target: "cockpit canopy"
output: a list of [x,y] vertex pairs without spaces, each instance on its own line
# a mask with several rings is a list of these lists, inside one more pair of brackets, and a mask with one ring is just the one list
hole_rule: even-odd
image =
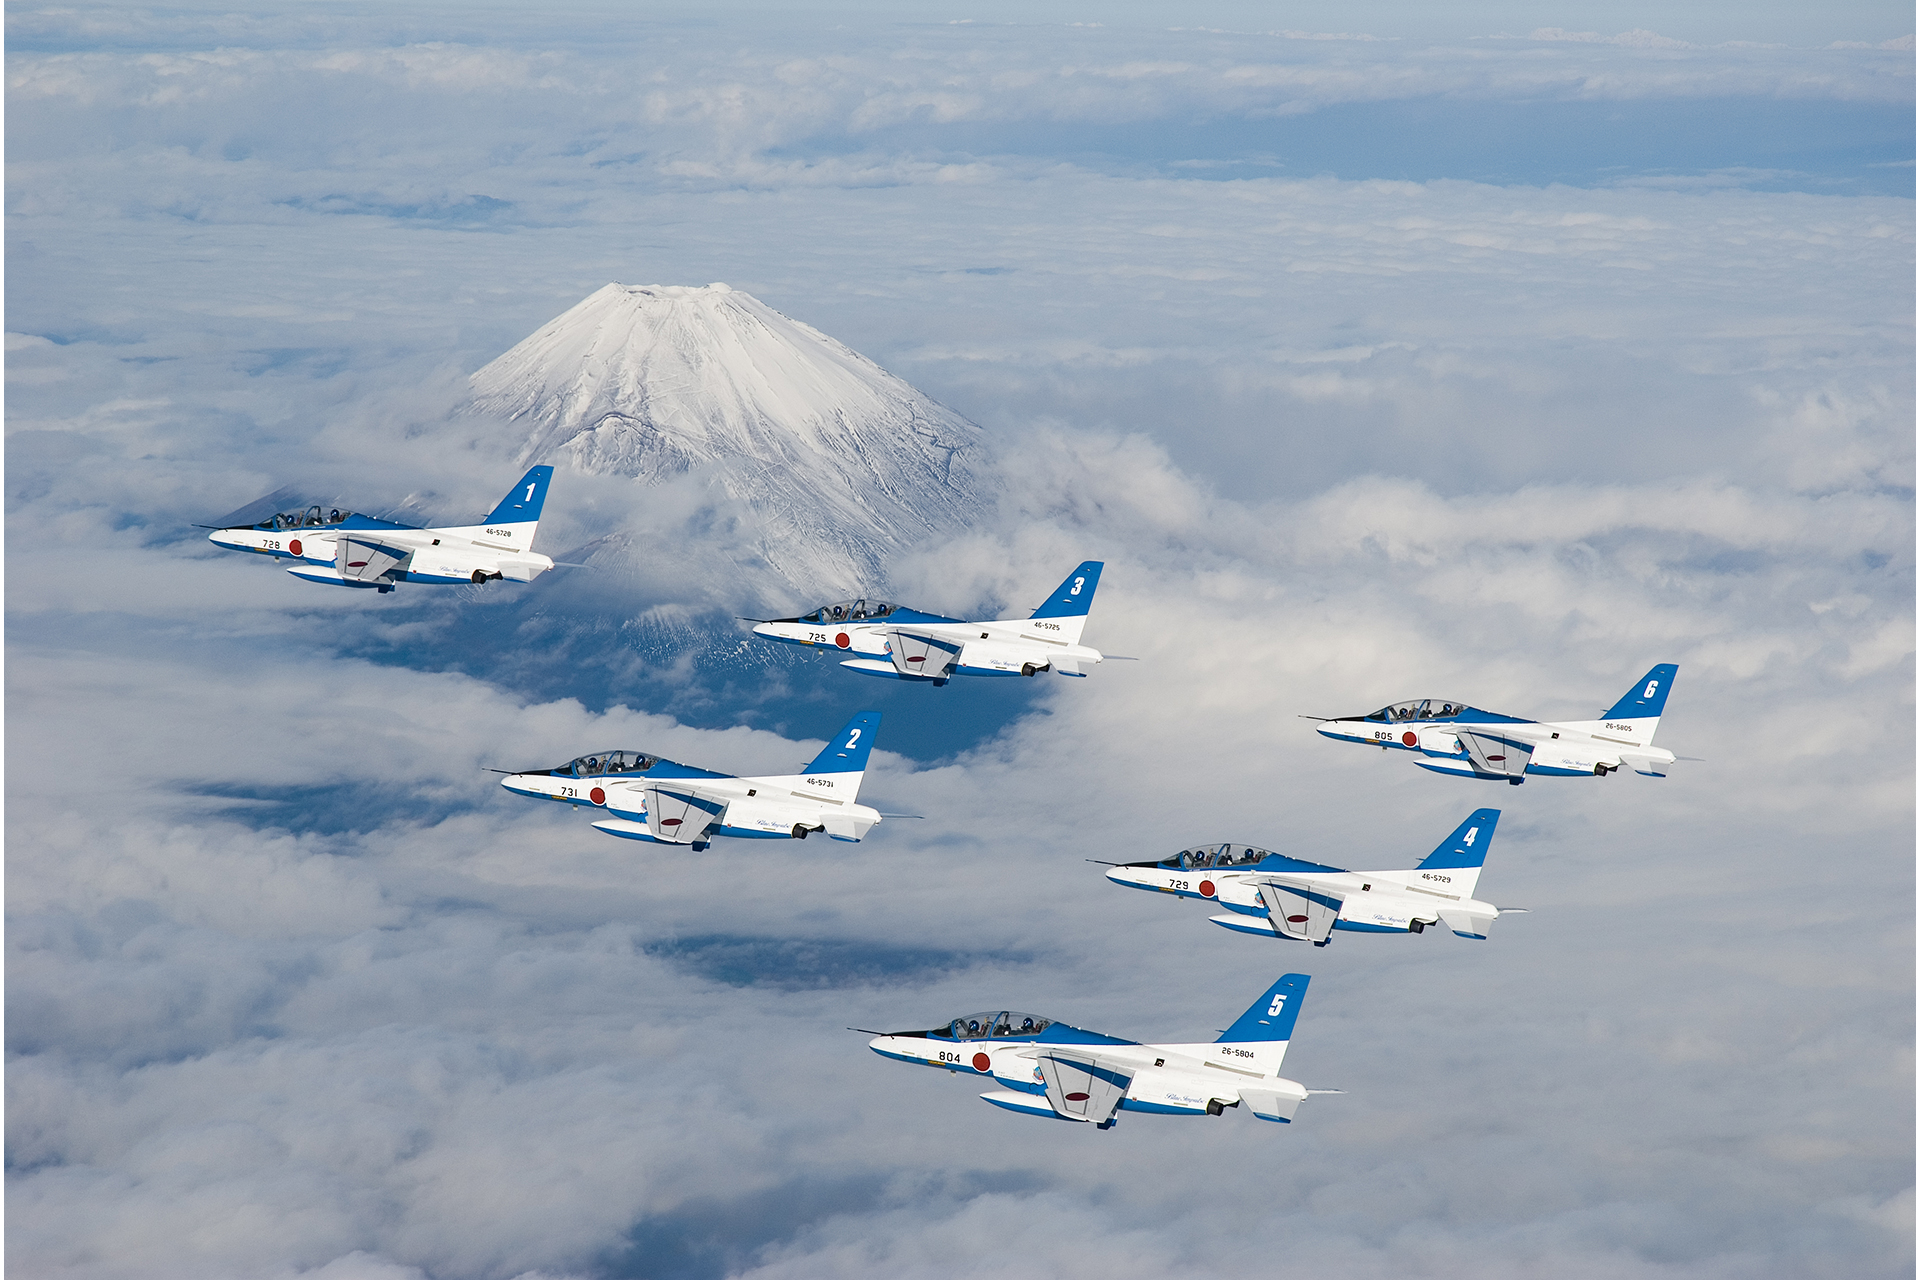
[[985,1038],[1017,1038],[1037,1036],[1049,1026],[1052,1020],[1035,1015],[1013,1011],[990,1011],[966,1015],[951,1021],[947,1026],[929,1031],[928,1036],[958,1040]]
[[1388,722],[1447,719],[1469,710],[1468,705],[1454,700],[1436,699],[1421,699],[1392,704],[1364,717],[1367,721]]
[[562,776],[587,777],[632,773],[645,773],[657,763],[657,758],[635,751],[613,750],[590,753],[552,771],[554,775]]
[[339,524],[355,513],[335,507],[324,508],[320,505],[313,505],[301,511],[274,514],[270,518],[256,523],[253,527],[263,530],[286,530]]
[[1269,851],[1253,847],[1227,843],[1193,848],[1162,860],[1159,865],[1167,869],[1194,870],[1255,865],[1270,855]]
[[800,616],[794,621],[824,624],[881,619],[889,616],[901,606],[888,602],[862,598],[823,606],[814,611]]

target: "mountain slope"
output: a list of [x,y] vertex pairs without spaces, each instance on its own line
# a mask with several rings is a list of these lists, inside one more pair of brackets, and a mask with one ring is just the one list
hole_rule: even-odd
[[[703,287],[608,284],[471,376],[472,410],[525,431],[521,462],[548,461],[652,484],[692,471],[706,475],[750,525],[740,537],[802,597],[882,585],[891,554],[938,533],[966,527],[981,496],[973,464],[984,446],[980,429],[843,344],[722,283]],[[628,541],[615,537],[604,555],[634,554]]]

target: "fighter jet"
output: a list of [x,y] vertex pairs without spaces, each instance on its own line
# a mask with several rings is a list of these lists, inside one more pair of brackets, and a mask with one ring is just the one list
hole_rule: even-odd
[[886,1058],[985,1077],[1006,1088],[980,1093],[982,1100],[1023,1115],[1091,1123],[1104,1130],[1114,1127],[1121,1110],[1167,1115],[1215,1115],[1243,1103],[1260,1119],[1289,1124],[1299,1104],[1312,1090],[1278,1075],[1309,980],[1308,974],[1285,974],[1213,1043],[1143,1044],[1087,1031],[1034,1015],[1010,1011],[969,1014],[934,1029],[878,1035],[869,1048]]
[[1657,664],[1596,721],[1538,722],[1479,710],[1456,700],[1424,699],[1391,704],[1364,717],[1322,719],[1318,732],[1328,738],[1417,753],[1416,765],[1442,774],[1522,784],[1527,776],[1605,776],[1625,766],[1645,776],[1664,777],[1677,756],[1651,744],[1677,671],[1677,664]]
[[798,776],[737,777],[684,765],[638,751],[618,750],[590,753],[557,768],[508,774],[500,783],[515,794],[606,810],[612,816],[592,824],[596,830],[621,838],[706,849],[714,836],[762,839],[801,839],[823,830],[831,839],[855,842],[883,818],[877,810],[855,803],[881,714],[869,711],[856,714]]
[[289,494],[286,489],[230,515],[208,537],[215,545],[293,561],[286,571],[305,581],[390,592],[398,582],[445,584],[479,583],[509,579],[526,583],[554,566],[552,559],[530,550],[554,467],[533,466],[479,525],[423,529],[319,504],[290,511],[255,510]]
[[1115,866],[1105,874],[1115,884],[1215,902],[1229,911],[1210,920],[1237,932],[1327,945],[1334,930],[1362,933],[1420,933],[1429,925],[1444,923],[1457,936],[1484,940],[1502,909],[1472,897],[1500,814],[1496,809],[1478,809],[1413,870],[1351,871],[1242,845],[1220,844],[1190,849],[1163,860]]
[[1104,661],[1102,653],[1079,643],[1104,562],[1083,562],[1029,618],[970,622],[922,612],[881,600],[860,599],[824,606],[800,617],[758,622],[752,633],[767,639],[808,646],[828,646],[857,655],[840,663],[843,667],[867,675],[944,685],[954,676],[1032,676],[1049,669],[1059,675],[1084,677],[1084,667]]

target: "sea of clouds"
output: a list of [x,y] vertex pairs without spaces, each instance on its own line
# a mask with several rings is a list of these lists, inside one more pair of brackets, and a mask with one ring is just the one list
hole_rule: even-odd
[[[8,12],[7,461],[8,1263],[31,1275],[353,1277],[992,1275],[1881,1276],[1913,1268],[1913,243],[1911,14],[1858,6],[1831,21],[1701,10],[1680,26],[1482,12],[1460,30],[1224,9],[1207,16],[955,13],[910,23],[866,9],[629,15],[619,9],[137,10],[81,5]],[[653,666],[623,633],[556,632],[573,608],[691,617],[726,602],[731,511],[695,476],[656,488],[561,474],[540,537],[553,554],[614,533],[658,545],[657,568],[620,584],[331,594],[210,546],[193,526],[280,485],[466,519],[499,497],[520,439],[458,414],[467,374],[603,283],[730,283],[858,349],[988,429],[997,494],[968,534],[902,558],[889,589],[939,612],[1028,608],[1079,559],[1108,562],[1087,641],[1139,660],[1001,689],[893,689],[784,659],[760,675]],[[1001,1004],[1142,1040],[1205,1038],[1287,969],[1314,975],[1286,1073],[1317,1089],[1292,1126],[1128,1116],[1110,1133],[1030,1122],[975,1102],[973,1083],[880,1061],[847,1026],[898,1031]],[[1226,934],[1198,908],[1114,889],[1095,866],[1230,838],[1354,867],[1406,865],[1482,803],[1504,809],[1481,896],[1520,907],[1489,939],[1341,937],[1321,951]],[[737,773],[788,771],[863,705],[888,711],[863,798],[895,814],[866,840],[672,854],[502,793],[491,774],[617,744]],[[1547,719],[1592,717],[1657,660],[1681,664],[1659,742],[1688,757],[1672,776],[1480,786],[1314,737],[1306,720],[1430,694]]]

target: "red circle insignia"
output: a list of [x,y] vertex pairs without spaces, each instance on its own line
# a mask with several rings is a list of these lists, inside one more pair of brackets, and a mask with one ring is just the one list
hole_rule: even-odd
[[1210,880],[1202,880],[1198,887],[1202,896],[1210,898],[1214,896],[1215,890],[1215,884]]
[[990,1056],[983,1052],[973,1054],[972,1065],[977,1071],[986,1072],[990,1069],[991,1062]]
[[850,639],[847,633],[841,632],[835,636],[835,642],[838,647],[845,649],[850,647]]
[[606,797],[603,789],[599,787],[595,787],[590,790],[589,796],[590,800],[596,805],[604,805]]
[[1418,737],[1413,731],[1409,730],[1402,734],[1402,741],[1406,746],[1411,747],[1417,745]]
[[289,542],[289,550],[293,555],[298,556],[303,555],[302,542],[298,539],[294,539]]

